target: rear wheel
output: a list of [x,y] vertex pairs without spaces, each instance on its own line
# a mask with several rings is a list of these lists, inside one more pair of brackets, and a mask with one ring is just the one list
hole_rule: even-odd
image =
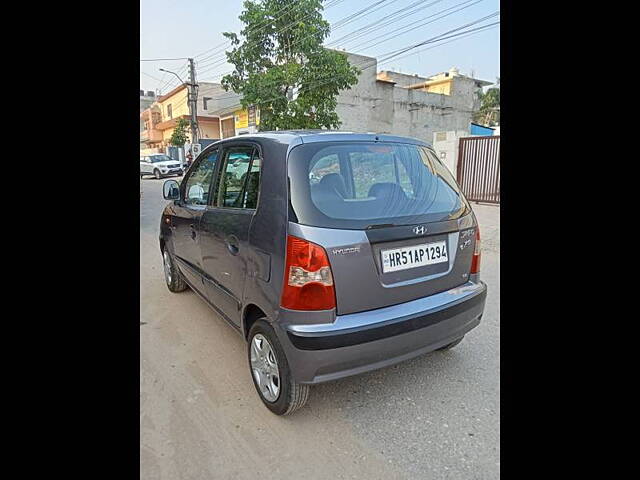
[[186,290],[187,285],[177,268],[170,253],[166,247],[163,252],[163,259],[165,279],[168,289],[172,292],[177,293]]
[[436,350],[441,351],[448,350],[454,347],[460,343],[464,338],[464,336],[457,340],[446,345]]
[[297,383],[293,380],[286,357],[274,331],[265,319],[260,319],[251,328],[248,339],[248,357],[250,369],[254,385],[261,399],[267,408],[277,415],[289,415],[305,405],[309,394],[310,386]]

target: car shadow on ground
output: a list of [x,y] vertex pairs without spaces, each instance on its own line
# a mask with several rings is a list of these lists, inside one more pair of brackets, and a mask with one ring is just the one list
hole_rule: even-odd
[[[473,348],[473,338],[465,338],[462,343],[447,351],[435,351],[380,369],[312,386],[307,405],[288,418],[302,419],[306,417],[327,417],[342,412],[348,414],[360,409],[365,418],[369,416],[365,410],[374,415],[381,415],[390,408],[408,402],[424,401],[425,394],[434,394],[432,400],[437,400],[440,390],[447,389],[451,392],[451,382],[460,385],[460,378],[468,377],[471,367],[468,349]],[[247,357],[247,344],[238,333],[213,311],[210,311],[205,329],[207,333],[203,337],[213,336],[225,347],[224,355],[228,357],[224,368],[234,368],[233,376],[238,375],[245,379],[247,387],[255,396],[253,400],[245,399],[245,405],[263,409],[265,413],[269,413],[263,405],[254,389]],[[222,367],[212,359],[208,359],[202,366],[211,376],[230,374],[230,372],[215,372]],[[188,290],[181,294],[191,302],[202,302],[203,309],[210,309],[194,292]]]

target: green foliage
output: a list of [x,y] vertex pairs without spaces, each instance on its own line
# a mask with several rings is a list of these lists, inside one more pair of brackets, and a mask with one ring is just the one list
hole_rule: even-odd
[[490,126],[499,125],[500,119],[500,91],[499,84],[500,80],[498,77],[497,87],[491,88],[484,93],[480,90],[479,95],[481,102],[480,110],[474,114],[473,118],[475,123],[477,123]]
[[339,91],[348,88],[357,82],[358,68],[350,65],[345,54],[322,47],[322,43],[330,32],[330,26],[322,17],[322,0],[246,0],[240,18],[245,27],[241,30],[242,41],[236,33],[223,33],[232,43],[233,49],[226,53],[228,62],[235,66],[234,72],[223,77],[222,84],[226,91],[230,89],[243,96],[241,103],[244,108],[255,104],[260,110],[261,130],[328,128],[339,128],[340,122],[335,110]]
[[189,126],[189,122],[183,118],[179,118],[176,123],[176,127],[175,127],[169,140],[169,143],[174,146],[181,147],[187,142],[188,138],[187,133],[187,129]]

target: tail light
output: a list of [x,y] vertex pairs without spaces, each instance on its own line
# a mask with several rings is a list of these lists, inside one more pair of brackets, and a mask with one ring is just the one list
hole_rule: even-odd
[[476,274],[480,272],[481,256],[481,247],[480,232],[479,227],[476,227],[475,249],[473,254],[470,274]]
[[284,282],[281,300],[281,306],[288,309],[299,310],[328,310],[336,307],[335,289],[328,257],[323,247],[308,241],[288,235],[287,241]]

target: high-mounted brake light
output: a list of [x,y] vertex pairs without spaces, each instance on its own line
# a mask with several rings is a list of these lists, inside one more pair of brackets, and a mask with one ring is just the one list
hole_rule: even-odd
[[327,254],[323,247],[308,241],[288,235],[287,241],[284,282],[281,300],[281,307],[296,310],[328,310],[336,307],[336,300],[332,274]]
[[471,268],[470,274],[476,274],[480,272],[481,254],[481,247],[480,232],[479,227],[476,227],[476,232],[475,247],[472,259]]

